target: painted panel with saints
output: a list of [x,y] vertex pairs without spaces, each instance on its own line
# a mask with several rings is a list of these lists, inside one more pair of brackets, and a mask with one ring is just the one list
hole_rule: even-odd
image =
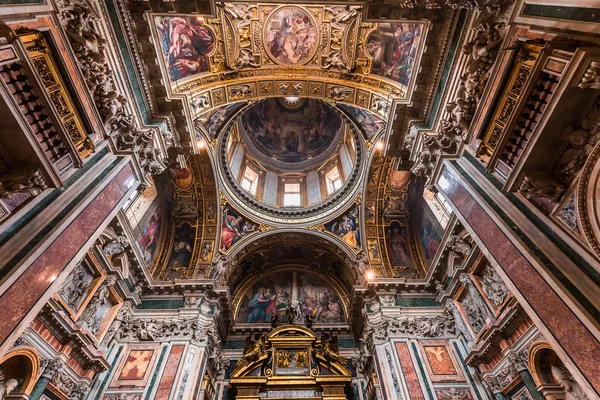
[[418,57],[418,51],[423,28],[423,24],[407,23],[380,23],[379,28],[370,34],[367,39],[366,49],[369,55],[372,59],[371,74],[379,75],[393,80],[405,85],[409,84],[416,58]]
[[221,249],[227,250],[244,237],[258,230],[258,224],[246,218],[228,206],[225,206],[223,210],[221,238]]
[[353,205],[342,215],[329,223],[325,224],[325,229],[331,233],[337,236],[352,248],[359,248],[361,243],[360,232],[359,210],[357,205]]
[[348,113],[354,120],[362,129],[368,138],[371,138],[377,134],[381,129],[385,127],[385,121],[378,115],[372,112],[356,107],[340,103],[338,106]]
[[209,28],[205,26],[202,20],[190,17],[176,17],[156,16],[154,19],[159,37],[159,42],[168,72],[170,81],[174,82],[180,79],[203,72],[209,71],[209,65],[208,54],[213,50],[215,43],[214,34]]
[[252,284],[243,295],[239,307],[236,319],[237,323],[265,323],[270,322],[273,315],[277,315],[281,321],[287,320],[286,313],[289,308],[297,320],[302,321],[306,315],[310,315],[315,323],[337,323],[346,321],[343,303],[336,290],[319,276],[307,272],[286,270],[274,273],[261,278]]
[[[206,133],[210,139],[215,139],[218,135],[223,124],[228,120],[231,115],[242,107],[246,102],[238,102],[236,103],[228,104],[200,115],[195,121]],[[200,137],[196,138],[200,140]]]
[[171,250],[167,264],[169,270],[179,271],[188,268],[190,264],[195,242],[196,232],[196,227],[184,222],[181,226],[175,228],[174,237]]
[[413,262],[411,258],[409,249],[410,245],[408,232],[408,228],[406,226],[402,226],[399,221],[393,221],[385,228],[385,242],[389,260],[392,267],[413,267]]

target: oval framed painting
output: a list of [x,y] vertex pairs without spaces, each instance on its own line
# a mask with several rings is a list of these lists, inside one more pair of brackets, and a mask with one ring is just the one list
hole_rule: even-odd
[[272,11],[265,23],[263,40],[265,44],[265,49],[270,58],[275,62],[279,64],[290,65],[303,65],[310,61],[314,56],[317,50],[319,41],[318,39],[319,33],[314,17],[306,10],[300,7],[294,6],[283,6]]

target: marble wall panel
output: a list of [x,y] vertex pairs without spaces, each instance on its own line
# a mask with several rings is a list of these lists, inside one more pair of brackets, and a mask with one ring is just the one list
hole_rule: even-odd
[[113,179],[87,206],[71,223],[38,257],[20,277],[0,296],[0,309],[11,309],[11,313],[0,319],[0,343],[4,342],[50,287],[94,232],[105,220],[126,194],[134,177],[132,167],[128,163]]
[[157,400],[168,400],[175,380],[176,375],[183,353],[185,346],[183,345],[173,345],[169,355],[154,399]]
[[598,360],[597,356],[600,352],[600,343],[586,327],[572,310],[552,288],[536,269],[523,255],[494,221],[478,203],[476,199],[469,193],[462,178],[446,167],[442,172],[438,183],[440,188],[444,192],[467,223],[498,263],[515,286],[523,298],[530,306],[578,368],[598,393],[600,393],[600,371],[597,367]]
[[403,342],[396,342],[395,345],[400,364],[410,396],[411,400],[420,400],[425,398],[417,374],[415,367],[411,358],[407,343]]

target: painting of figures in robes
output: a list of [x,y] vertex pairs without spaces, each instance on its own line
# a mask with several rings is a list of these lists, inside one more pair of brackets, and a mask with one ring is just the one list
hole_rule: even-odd
[[225,206],[223,210],[221,237],[221,250],[227,250],[230,248],[244,237],[258,230],[258,224],[246,218],[228,206]]
[[419,216],[417,230],[420,233],[421,243],[419,244],[420,250],[427,264],[430,265],[437,252],[441,242],[443,233],[443,229],[440,225],[436,218],[432,215],[427,206],[426,206]]
[[419,44],[421,43],[423,25],[419,24],[402,22],[403,23],[380,23],[378,29],[373,32],[368,36],[366,47],[368,55],[372,58],[371,74],[379,75],[393,80],[405,85],[409,84],[416,58],[418,57]]
[[326,230],[338,237],[352,248],[360,248],[360,230],[359,211],[357,205],[352,205],[344,214],[332,221],[326,224],[325,225]]
[[175,232],[171,250],[167,265],[170,270],[177,270],[186,269],[190,264],[195,242],[196,228],[186,223],[185,223],[180,226],[175,228]]
[[410,256],[409,245],[408,229],[406,226],[402,226],[398,221],[393,221],[385,230],[385,240],[388,258],[392,267],[407,267],[414,266]]
[[385,123],[383,119],[378,115],[372,112],[365,110],[361,108],[348,105],[341,103],[337,105],[348,113],[356,122],[362,129],[368,138],[371,138],[377,134],[381,129],[385,127]]
[[[233,113],[240,109],[246,102],[237,102],[220,107],[202,114],[195,120],[197,124],[199,124],[206,133],[210,139],[215,139],[218,135],[223,125]],[[199,136],[197,139],[201,139]]]
[[141,231],[141,237],[137,240],[142,250],[146,263],[150,264],[152,262],[158,242],[162,216],[161,213],[161,209],[157,208],[150,216],[148,222]]
[[289,65],[301,64],[310,60],[316,51],[318,31],[317,27],[311,16],[304,10],[298,7],[290,6],[280,8],[271,15],[266,24],[266,45],[267,51],[272,58],[279,63]]
[[269,323],[273,315],[277,315],[280,321],[287,321],[287,315],[288,309],[293,313],[297,321],[303,321],[306,315],[310,315],[315,323],[336,323],[345,321],[344,306],[337,292],[319,276],[307,272],[287,270],[276,272],[261,278],[252,285],[244,294],[241,301],[236,319],[240,323]]
[[171,82],[196,74],[209,71],[209,66],[208,55],[213,50],[215,43],[214,33],[207,27],[206,27],[201,19],[189,17],[177,17],[157,16],[154,18],[159,38],[159,42],[164,58]]
[[335,143],[339,142],[344,125],[341,117],[333,107],[324,102],[313,99],[308,99],[294,109],[290,109],[279,99],[270,98],[259,102],[242,115],[240,119],[240,133],[243,139],[247,138],[252,146],[265,156],[286,163],[297,163],[316,157],[325,152]]

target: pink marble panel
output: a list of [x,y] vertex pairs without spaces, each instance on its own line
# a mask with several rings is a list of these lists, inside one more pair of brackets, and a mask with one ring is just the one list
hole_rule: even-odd
[[10,314],[0,319],[0,343],[4,342],[18,324],[45,293],[67,265],[93,233],[104,221],[119,202],[128,191],[128,183],[133,177],[133,170],[128,164],[96,197],[12,285],[9,289],[0,296],[0,309],[11,310]]
[[175,378],[178,368],[183,352],[185,345],[174,345],[171,349],[169,356],[167,360],[165,368],[154,399],[157,400],[169,400],[169,395],[173,386]]
[[600,392],[600,371],[598,367],[598,354],[600,354],[600,344],[578,318],[575,314],[545,280],[527,260],[471,195],[463,185],[461,178],[455,176],[450,170],[445,169],[440,180],[440,185],[455,206],[503,269],[522,295],[573,361],[599,394]]
[[402,371],[403,372],[411,400],[418,400],[425,399],[417,375],[407,344],[403,342],[397,342],[395,344]]

